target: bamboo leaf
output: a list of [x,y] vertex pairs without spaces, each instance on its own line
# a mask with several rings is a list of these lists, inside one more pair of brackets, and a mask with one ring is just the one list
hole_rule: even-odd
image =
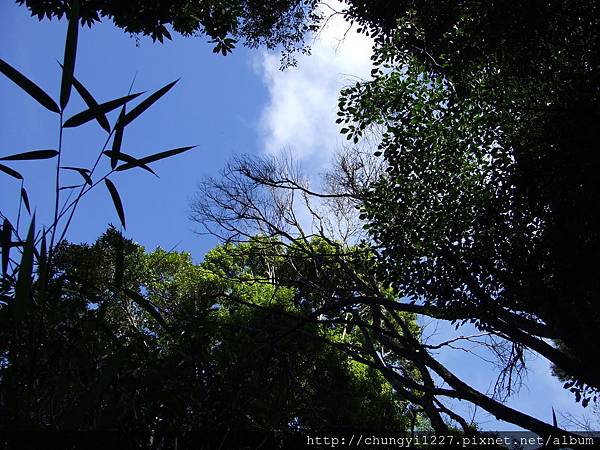
[[133,301],[145,310],[162,326],[166,329],[168,327],[166,322],[157,309],[147,300],[140,294],[136,292],[129,289],[124,289],[123,292]]
[[62,166],[61,167],[62,169],[76,171],[83,177],[86,183],[87,184],[92,185],[93,181],[90,175],[90,170],[88,169],[76,167]]
[[[101,127],[108,133],[110,133],[110,125],[107,118],[103,112],[99,111],[99,104],[92,95],[74,75],[72,79],[73,86],[89,108],[95,110],[96,112],[95,118]],[[64,69],[63,65],[60,63],[58,64]]]
[[553,406],[552,408],[552,414],[553,422],[553,426],[557,428],[558,427],[556,415]]
[[0,58],[0,71],[7,77],[20,87],[39,103],[51,111],[56,113],[60,113],[60,109],[53,99],[38,86],[10,65]]
[[[147,164],[169,157],[185,152],[198,146],[186,146],[188,147],[183,147],[161,152],[138,159],[138,163]],[[126,163],[116,168],[117,171],[121,171],[129,169],[134,166],[129,163]]]
[[140,103],[140,104],[133,108],[130,112],[126,114],[120,126],[124,127],[133,121],[154,103],[170,90],[179,80],[179,78],[158,90]]
[[73,76],[73,85],[79,94],[86,104],[90,109],[94,109],[96,112],[95,118],[99,125],[109,134],[111,130],[106,114],[99,110],[99,105],[95,99],[89,91]]
[[52,158],[58,155],[58,151],[54,150],[38,150],[12,155],[0,158],[0,160],[8,161],[9,160],[32,160],[47,159]]
[[3,222],[0,238],[0,246],[2,250],[2,274],[3,280],[7,280],[9,259],[10,254],[12,231],[12,226],[9,221],[6,217]]
[[32,272],[33,274],[33,264],[35,233],[35,216],[34,214],[29,228],[23,251],[19,268],[17,282],[15,288],[15,300],[18,311],[22,312],[24,306],[31,302]]
[[59,190],[63,190],[79,188],[83,186],[83,185],[79,184],[81,185],[72,185],[60,187]]
[[158,177],[158,175],[149,167],[143,163],[138,159],[130,155],[121,152],[116,154],[114,151],[105,151],[102,153],[113,159],[125,162],[132,165],[132,167],[139,167],[143,169],[148,171]]
[[29,214],[31,215],[29,199],[26,191],[22,186],[21,191],[21,197],[26,208]]
[[96,106],[90,106],[88,102],[89,108],[76,114],[68,119],[63,125],[64,128],[76,127],[94,119],[98,120],[102,120],[101,117],[113,110],[118,108],[142,94],[143,93],[137,93],[129,95],[103,103]]
[[[122,144],[124,129],[124,125],[122,125],[126,111],[126,107],[127,106],[123,105],[119,117],[115,126],[115,135],[113,140],[113,144],[112,151],[115,155],[119,155]],[[118,160],[114,155],[111,159],[111,169],[115,169],[117,164]]]
[[47,248],[46,233],[45,228],[42,233],[40,251],[38,259],[38,296],[40,303],[44,302],[48,279],[48,265]]
[[126,229],[125,218],[123,207],[119,194],[115,186],[112,181],[107,178],[104,180],[111,197],[114,205],[121,222],[122,226]]
[[23,178],[21,174],[11,168],[8,167],[1,164],[0,165],[0,171],[1,171],[17,179],[23,180]]
[[61,110],[64,110],[69,101],[71,89],[73,82],[73,76],[75,64],[77,47],[79,20],[79,0],[71,0],[71,6],[67,35],[65,46],[62,78],[61,82],[60,101]]

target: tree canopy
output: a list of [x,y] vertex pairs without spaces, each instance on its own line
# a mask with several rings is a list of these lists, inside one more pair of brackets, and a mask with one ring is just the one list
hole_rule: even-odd
[[[339,340],[350,335],[340,327],[320,331],[314,328],[315,339],[307,338],[307,330],[293,332],[300,294],[294,289],[267,282],[278,260],[267,261],[256,252],[256,243],[220,246],[209,252],[201,264],[193,265],[188,254],[157,250],[149,253],[111,228],[92,245],[61,243],[52,268],[45,309],[38,297],[24,312],[24,317],[16,322],[13,304],[0,309],[3,363],[0,369],[0,391],[3,431],[32,430],[123,430],[165,435],[170,432],[242,430],[258,432],[339,429],[348,427],[374,429],[406,430],[415,419],[393,394],[390,386],[378,371],[353,361],[318,337]],[[419,417],[419,427],[427,423]]]
[[[185,36],[206,35],[215,46],[213,52],[225,55],[233,50],[238,40],[251,47],[263,45],[272,49],[280,46],[283,51],[284,64],[293,63],[295,51],[307,51],[304,38],[309,31],[318,29],[320,15],[316,8],[317,0],[279,0],[266,2],[251,0],[164,0],[149,2],[141,0],[123,2],[118,0],[81,0],[80,15],[81,23],[91,26],[104,18],[110,18],[116,26],[131,34],[150,36],[154,41],[158,40],[171,39],[169,28]],[[16,0],[20,4],[26,6],[32,14],[40,19],[47,18],[61,18],[70,12],[71,2],[66,0]]]
[[[598,231],[598,137],[599,14],[594,2],[516,2],[509,7],[473,2],[447,2],[441,3],[423,2],[353,2],[349,14],[376,36],[374,79],[344,90],[340,102],[340,119],[349,138],[357,138],[373,126],[383,130],[378,152],[387,164],[387,174],[374,184],[364,199],[363,213],[390,282],[404,294],[438,307],[438,313],[451,310],[457,319],[471,320],[483,329],[492,329],[545,356],[566,374],[570,382],[566,384],[585,405],[600,386],[600,368],[591,356],[600,324],[598,307],[600,238]],[[559,345],[548,345],[546,338],[554,339]]]

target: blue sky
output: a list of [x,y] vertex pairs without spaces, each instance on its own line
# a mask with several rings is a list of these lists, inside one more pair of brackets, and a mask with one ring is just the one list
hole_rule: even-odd
[[[347,27],[345,23],[333,23],[313,41],[313,55],[300,58],[298,68],[280,72],[278,55],[240,47],[227,57],[212,54],[212,47],[201,38],[183,38],[173,33],[174,40],[161,45],[143,37],[138,48],[135,40],[107,22],[80,30],[76,75],[100,103],[124,95],[136,73],[134,91],[152,91],[181,76],[180,82],[156,104],[126,129],[122,151],[139,157],[176,147],[199,145],[191,152],[152,164],[161,179],[140,170],[129,171],[112,178],[121,193],[127,221],[127,235],[150,250],[158,247],[189,251],[197,262],[216,243],[212,238],[195,235],[198,226],[188,220],[189,203],[202,176],[215,176],[233,154],[276,154],[285,149],[302,161],[309,172],[315,174],[324,169],[333,153],[342,143],[335,121],[337,95],[341,86],[369,73],[370,40],[352,33],[339,42]],[[57,100],[60,86],[60,69],[55,60],[62,60],[66,22],[39,21],[13,2],[3,2],[0,8],[0,38],[5,44],[0,51],[0,57],[20,70]],[[0,78],[0,156],[37,149],[56,148],[58,140],[57,116],[44,109],[8,80]],[[552,408],[580,416],[582,409],[549,373],[547,362],[538,359],[531,362],[531,371],[520,394],[510,401],[510,405],[549,422]],[[106,229],[107,223],[119,223],[106,188],[99,186],[83,200],[68,235],[72,242],[93,241]],[[24,175],[32,206],[37,205],[38,222],[49,223],[50,211],[41,207],[53,201],[53,161],[25,161],[8,164]],[[94,160],[106,136],[94,121],[65,134],[65,155],[63,165],[88,167]],[[462,378],[485,392],[493,379],[493,370],[476,358],[469,358],[461,352],[445,352],[439,357]],[[13,212],[18,199],[20,184],[15,180],[0,173],[0,210]],[[478,412],[476,418],[488,429],[514,429]],[[69,105],[67,117],[86,108],[75,93]],[[435,339],[442,340],[453,335],[449,327],[441,326]],[[66,183],[79,183],[77,174],[64,174]],[[454,405],[462,412],[468,409],[463,405]]]
[[[170,248],[181,241],[177,249],[190,251],[197,259],[215,243],[192,233],[193,226],[187,219],[188,199],[193,195],[197,181],[204,175],[215,173],[233,153],[257,151],[257,111],[267,100],[265,87],[253,69],[253,62],[248,52],[242,48],[227,57],[212,55],[211,47],[201,39],[186,39],[176,36],[173,42],[155,45],[148,39],[142,39],[139,48],[133,39],[107,22],[80,31],[76,69],[76,76],[100,102],[125,95],[133,77],[137,74],[134,91],[153,91],[181,76],[180,82],[156,104],[126,129],[122,150],[137,157],[185,145],[199,145],[192,152],[154,164],[160,179],[142,171],[121,172],[113,180],[120,192],[125,208],[128,235],[150,249],[159,246]],[[56,99],[60,86],[60,69],[55,60],[62,60],[66,22],[31,19],[25,8],[4,1],[0,17],[0,33],[4,44],[0,56],[34,81]],[[3,101],[0,116],[3,131],[0,140],[0,153],[4,155],[37,149],[56,148],[58,139],[56,115],[44,109],[4,77],[0,82]],[[108,222],[119,224],[108,193],[101,185],[82,202],[68,236],[71,241],[93,241],[106,227]],[[94,121],[66,132],[63,165],[89,167],[94,160],[106,136]],[[47,205],[53,194],[53,161],[27,162],[10,164],[24,175],[32,205]],[[2,209],[10,208],[18,197],[18,182],[3,175],[0,180]],[[85,106],[77,95],[72,95],[67,116],[83,110]],[[66,184],[79,182],[77,174],[64,173]],[[38,206],[38,218],[47,220],[49,212]]]

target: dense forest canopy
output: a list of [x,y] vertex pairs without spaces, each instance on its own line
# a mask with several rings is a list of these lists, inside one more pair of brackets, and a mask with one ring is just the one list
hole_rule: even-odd
[[[406,403],[399,402],[379,372],[347,359],[342,352],[322,342],[324,335],[334,340],[356,339],[342,325],[320,331],[313,325],[314,339],[306,339],[307,329],[289,332],[295,326],[294,315],[301,309],[297,289],[276,286],[269,279],[269,272],[278,272],[285,263],[284,259],[267,261],[255,252],[256,243],[221,246],[210,251],[200,265],[193,265],[188,254],[159,250],[149,253],[111,228],[92,245],[64,243],[58,248],[48,290],[48,309],[30,308],[16,330],[10,308],[2,308],[2,352],[12,363],[2,369],[2,401],[3,430],[83,430],[112,429],[159,433],[192,431],[249,430],[253,431],[338,429],[346,427],[400,430],[425,423],[423,418],[412,415]],[[120,291],[114,286],[119,254],[123,255]]]

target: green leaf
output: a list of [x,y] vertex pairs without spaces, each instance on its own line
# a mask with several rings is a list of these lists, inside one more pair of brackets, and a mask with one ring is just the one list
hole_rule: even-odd
[[7,274],[9,262],[9,257],[10,253],[12,232],[12,226],[6,217],[3,222],[2,228],[0,236],[0,246],[2,250],[2,272],[3,280],[7,280]]
[[140,103],[140,104],[133,108],[130,112],[126,114],[120,126],[124,127],[133,121],[154,103],[170,90],[179,80],[179,78],[158,90]]
[[556,415],[553,407],[552,406],[552,411],[553,425],[554,427],[558,427]]
[[23,178],[21,174],[14,170],[8,167],[1,164],[0,165],[0,171],[1,171],[17,179],[23,180]]
[[138,159],[122,152],[116,153],[113,151],[104,151],[103,153],[112,159],[123,161],[132,165],[132,167],[139,167],[143,169],[148,171],[158,177],[156,173],[149,167]]
[[31,215],[29,199],[26,191],[22,186],[21,191],[21,197],[26,208],[29,214]]
[[61,169],[76,171],[83,177],[86,183],[87,184],[92,185],[93,181],[90,175],[90,170],[88,169],[76,167],[65,166],[61,166]]
[[122,226],[126,229],[125,221],[125,217],[122,203],[118,192],[115,186],[107,177],[104,181],[111,196],[116,210],[121,222]]
[[73,76],[76,57],[79,22],[79,0],[72,0],[66,41],[65,46],[62,78],[61,82],[60,101],[61,110],[64,110],[69,101],[71,89],[73,82]]
[[[124,130],[124,126],[121,125],[124,119],[126,112],[126,108],[124,104],[119,116],[119,117],[115,126],[115,135],[113,140],[113,144],[112,151],[115,155],[119,154],[121,149]],[[113,156],[111,159],[111,169],[115,169],[118,159]]]
[[48,279],[48,264],[47,249],[46,232],[44,229],[42,233],[40,251],[38,259],[38,296],[40,303],[44,302]]
[[138,93],[129,95],[103,103],[96,106],[90,106],[88,102],[89,108],[76,114],[68,119],[63,125],[64,128],[76,127],[95,119],[101,121],[101,117],[105,114],[123,105],[141,95],[143,93]]
[[8,156],[0,158],[0,159],[5,161],[10,160],[32,160],[47,159],[52,158],[58,155],[58,151],[54,150],[38,150],[12,155]]
[[150,314],[159,324],[165,328],[167,328],[167,324],[161,315],[155,307],[147,300],[140,294],[129,289],[124,289],[123,291],[130,299],[136,303]]
[[31,294],[34,250],[35,230],[35,216],[34,214],[30,225],[25,243],[19,268],[17,282],[15,288],[15,302],[19,311],[22,311],[23,306],[31,302]]
[[[161,152],[138,159],[138,163],[146,164],[162,159],[176,155],[187,151],[198,146],[189,146],[187,147],[183,147]],[[121,171],[129,169],[133,167],[133,164],[127,163],[116,168],[117,171]]]
[[53,99],[34,83],[10,65],[0,58],[0,71],[25,91],[39,103],[51,111],[56,113],[60,113],[60,109]]

